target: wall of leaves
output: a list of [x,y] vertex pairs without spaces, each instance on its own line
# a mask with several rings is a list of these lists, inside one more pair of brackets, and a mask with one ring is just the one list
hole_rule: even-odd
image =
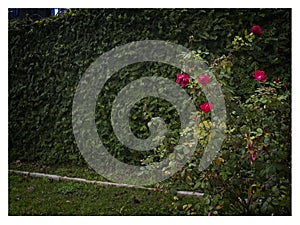
[[[97,57],[113,48],[133,41],[144,40],[164,40],[179,44],[193,50],[200,50],[209,52],[208,59],[217,56],[230,53],[228,47],[235,35],[240,35],[241,30],[246,29],[255,24],[259,24],[267,30],[272,33],[272,37],[281,39],[272,46],[272,40],[268,39],[267,45],[255,57],[261,66],[268,61],[268,74],[281,74],[285,71],[278,71],[276,65],[290,65],[290,49],[285,48],[290,39],[290,23],[285,24],[290,18],[291,14],[290,10],[254,9],[143,9],[74,9],[62,15],[33,22],[23,20],[10,22],[9,27],[9,138],[9,162],[20,160],[26,162],[37,162],[51,165],[61,163],[81,165],[85,163],[76,145],[72,129],[72,103],[77,84],[85,71]],[[149,76],[157,73],[174,80],[178,69],[157,63],[144,63],[125,68],[108,81],[97,102],[96,122],[99,129],[99,135],[104,143],[112,147],[112,154],[124,161],[136,164],[145,156],[134,153],[129,149],[122,147],[113,134],[111,125],[109,120],[112,101],[119,90],[129,82],[142,76]],[[170,108],[169,103],[158,99],[148,99],[139,103],[132,113],[132,131],[142,138],[149,134],[146,125],[149,118],[143,118],[141,110],[145,104],[152,113],[158,116],[164,116],[164,108]],[[168,117],[169,127],[173,132],[169,138],[175,144],[179,129],[177,112],[171,112],[172,118]],[[247,59],[243,59],[240,63],[247,64]],[[283,77],[280,79],[290,79],[290,77]]]

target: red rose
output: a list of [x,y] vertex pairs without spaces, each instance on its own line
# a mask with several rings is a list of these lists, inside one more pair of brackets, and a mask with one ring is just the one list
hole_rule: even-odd
[[210,84],[211,80],[210,77],[206,74],[204,74],[199,77],[198,78],[198,82],[202,84],[204,86],[206,86],[209,82]]
[[184,87],[188,85],[189,83],[189,75],[187,74],[177,74],[176,77],[177,75],[176,83],[180,84],[181,87]]
[[201,111],[205,113],[206,113],[210,112],[213,108],[213,104],[208,102],[206,102],[200,105],[200,107]]
[[252,25],[251,32],[256,36],[261,36],[263,32],[262,33],[262,28],[258,25],[254,25],[253,27]]
[[266,75],[265,71],[260,70],[256,70],[253,75],[253,76],[256,80],[261,82],[265,82],[265,81],[267,77],[267,73]]

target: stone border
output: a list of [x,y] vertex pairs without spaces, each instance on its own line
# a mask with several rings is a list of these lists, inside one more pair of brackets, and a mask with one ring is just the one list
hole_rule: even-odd
[[[79,178],[63,176],[48,174],[33,172],[23,171],[13,170],[9,170],[9,173],[24,175],[34,177],[43,178],[47,178],[59,181],[73,181],[86,183],[90,184],[94,184],[107,187],[111,186],[138,189],[142,189],[146,190],[163,192],[163,190],[162,189],[154,188],[149,188],[141,186],[124,184],[119,183],[105,182],[104,181],[88,180],[83,178]],[[178,191],[176,192],[178,195],[187,196],[192,196],[202,198],[204,195],[204,193],[195,192],[187,191]]]

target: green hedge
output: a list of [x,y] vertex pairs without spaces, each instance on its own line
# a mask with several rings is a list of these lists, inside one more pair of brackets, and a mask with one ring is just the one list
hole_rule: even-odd
[[[144,40],[165,40],[182,45],[191,49],[211,52],[207,57],[208,61],[216,56],[230,53],[229,47],[235,35],[243,35],[243,30],[249,31],[252,25],[258,24],[268,31],[268,37],[267,44],[256,54],[251,56],[255,63],[267,71],[270,76],[280,76],[281,80],[291,81],[285,74],[290,74],[291,68],[288,66],[283,69],[282,65],[290,65],[290,22],[291,12],[287,9],[241,9],[237,10],[223,9],[101,9],[75,9],[60,16],[45,19],[31,23],[25,20],[10,22],[9,27],[9,162],[17,160],[50,164],[64,163],[73,164],[85,164],[76,145],[72,129],[72,103],[77,84],[85,71],[94,60],[103,53],[113,48],[133,41]],[[131,154],[130,150],[123,147],[117,141],[113,134],[109,119],[110,108],[114,97],[119,90],[132,80],[139,78],[142,70],[144,76],[158,73],[174,80],[174,74],[180,71],[175,68],[157,63],[144,63],[125,68],[109,80],[99,97],[97,104],[97,124],[99,128],[99,134],[105,144],[113,147],[112,154],[127,162],[137,163],[146,155]],[[138,104],[132,115],[133,132],[142,138],[148,135],[148,129],[143,127],[149,120],[142,118],[142,111],[139,106],[148,105],[148,109],[154,114],[164,116],[159,110],[158,106],[169,107],[168,103],[161,100],[148,98]],[[170,135],[171,144],[175,144],[178,136],[178,117],[172,118],[165,115],[170,122],[169,126],[174,133]],[[241,55],[239,62],[242,69],[238,68],[233,73],[250,73],[245,68],[249,59]],[[232,83],[241,84],[239,95],[248,95],[242,91],[248,84],[241,82],[242,77],[238,75]],[[173,111],[171,115],[177,115]]]

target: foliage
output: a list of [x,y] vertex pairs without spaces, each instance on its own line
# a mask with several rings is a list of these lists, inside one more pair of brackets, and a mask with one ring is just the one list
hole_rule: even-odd
[[[265,18],[273,17],[273,24],[279,23],[290,15],[287,10],[215,10],[177,9],[147,10],[113,9],[93,10],[81,9],[68,12],[60,16],[41,20],[31,23],[27,21],[12,21],[9,26],[9,143],[10,161],[18,160],[29,161],[37,160],[48,164],[69,163],[83,164],[84,162],[77,149],[72,132],[71,119],[71,109],[73,96],[80,78],[90,64],[98,56],[114,47],[136,40],[153,39],[167,40],[186,46],[212,52],[217,55],[227,51],[225,47],[230,44],[229,38],[236,34],[242,24],[250,24],[254,22],[263,22]],[[117,150],[120,146],[112,134],[112,130],[109,120],[111,102],[117,92],[128,82],[139,77],[140,71],[149,76],[158,73],[171,79],[175,69],[165,65],[153,64],[138,64],[119,72],[114,78],[109,80],[97,104],[98,115],[102,119],[97,118],[97,125],[102,128],[99,132],[101,137],[105,140],[111,140],[108,144]],[[280,58],[275,62],[289,65],[290,59],[285,44],[289,37],[286,31],[281,33],[281,41],[276,42],[276,51],[281,53]],[[146,103],[148,112],[145,125],[161,102],[154,102],[149,99]],[[138,122],[133,128],[134,131],[142,128],[140,136],[147,135],[148,130]],[[137,110],[132,118],[134,122],[139,120],[143,112]],[[128,156],[119,152],[114,153],[122,158]],[[278,31],[273,28],[272,32],[277,36]],[[278,69],[275,64],[269,67]],[[257,60],[261,60],[265,57],[257,57]],[[236,75],[234,82],[240,77]],[[238,82],[243,84],[249,81]],[[127,154],[129,150],[123,149]],[[238,70],[235,74],[240,74]]]
[[[208,169],[199,173],[196,166],[200,163],[197,155],[187,167],[183,169],[175,182],[181,183],[182,179],[186,181],[185,188],[189,187],[194,190],[205,192],[206,206],[204,212],[201,204],[191,204],[183,205],[182,209],[188,214],[194,214],[231,215],[291,215],[291,108],[290,78],[290,68],[285,66],[286,70],[284,74],[276,73],[267,76],[267,82],[256,81],[253,76],[253,71],[261,66],[260,64],[251,65],[247,68],[237,68],[244,71],[253,70],[246,75],[238,77],[241,81],[238,85],[234,85],[236,77],[234,72],[239,64],[235,64],[241,56],[241,52],[245,52],[243,58],[252,53],[253,49],[263,49],[259,46],[267,42],[257,41],[253,35],[245,33],[244,39],[236,35],[232,43],[234,53],[216,59],[211,62],[211,69],[222,85],[227,104],[228,121],[226,130],[227,136],[219,155]],[[210,135],[209,129],[205,129],[208,122],[202,116],[199,129],[205,147]],[[283,77],[283,82],[273,77]],[[244,94],[239,94],[241,90],[240,85],[242,86]],[[258,38],[269,38],[266,36]],[[259,52],[255,52],[259,57]],[[277,71],[284,68],[280,67]]]
[[[204,202],[190,203],[179,204],[175,197],[170,207],[181,208],[185,214],[217,215],[266,214],[287,215],[291,214],[291,92],[291,9],[240,9],[236,10],[222,9],[138,9],[75,9],[60,16],[41,20],[31,23],[27,21],[14,21],[9,24],[9,158],[11,162],[18,160],[51,165],[66,163],[77,165],[85,165],[84,161],[76,146],[72,131],[72,101],[79,80],[90,64],[103,53],[115,47],[137,40],[165,40],[180,44],[194,50],[201,58],[206,60],[222,87],[225,97],[228,117],[227,126],[227,136],[219,156],[205,172],[198,172],[197,166],[209,137],[209,131],[211,126],[209,114],[198,113],[202,122],[199,126],[200,143],[194,158],[179,173],[164,183],[181,190],[187,189],[205,192]],[[143,76],[163,76],[175,81],[178,69],[159,63],[138,63],[122,69],[108,81],[100,93],[96,106],[96,123],[99,135],[103,143],[111,149],[111,154],[124,162],[136,165],[150,164],[164,158],[175,146],[181,131],[178,113],[168,102],[155,98],[146,98],[137,103],[132,111],[130,124],[134,135],[144,139],[150,134],[146,124],[154,117],[160,117],[166,121],[169,132],[162,145],[147,153],[138,153],[123,146],[115,136],[109,119],[113,100],[119,91],[128,83]],[[194,98],[196,107],[207,101],[200,89],[195,92],[194,81],[186,89]],[[264,70],[268,76],[266,82],[260,83],[253,79],[254,70]],[[263,34],[257,38],[251,34],[251,26],[258,23],[263,29]],[[250,139],[257,154],[256,160],[250,163],[248,146]]]

